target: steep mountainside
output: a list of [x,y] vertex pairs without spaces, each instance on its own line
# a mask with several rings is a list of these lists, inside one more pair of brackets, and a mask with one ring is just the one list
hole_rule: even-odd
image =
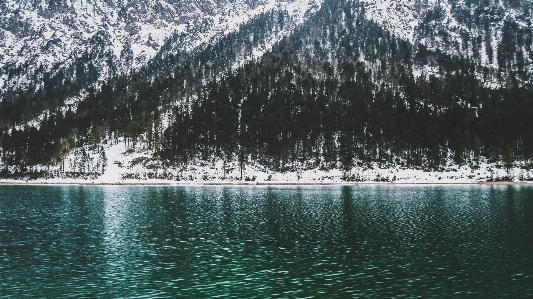
[[[307,15],[276,9],[256,15],[229,33],[215,36],[206,42],[188,49],[184,35],[172,35],[145,64],[128,72],[115,75],[86,90],[77,103],[65,106],[51,104],[56,97],[48,95],[47,101],[24,100],[24,96],[0,109],[5,124],[0,124],[2,175],[7,176],[97,176],[105,172],[105,164],[114,163],[124,176],[141,176],[129,170],[141,168],[143,177],[185,180],[196,177],[187,173],[198,165],[215,169],[215,164],[223,168],[218,178],[226,178],[226,170],[254,166],[267,172],[342,171],[345,179],[362,179],[353,175],[355,169],[406,168],[445,172],[466,164],[473,173],[483,165],[490,165],[477,178],[486,179],[499,168],[510,176],[510,169],[520,168],[530,172],[521,178],[529,179],[533,163],[533,90],[528,82],[531,62],[516,51],[529,55],[532,46],[530,29],[516,25],[528,12],[506,17],[501,39],[494,40],[497,69],[471,53],[471,46],[460,53],[456,50],[451,29],[439,33],[429,29],[448,25],[442,20],[447,3],[443,0],[434,3],[404,2],[400,11],[413,18],[389,18],[370,13],[371,9],[386,9],[383,4],[352,0],[325,0]],[[25,120],[26,110],[44,101],[51,106],[37,119]],[[120,145],[124,155],[138,155],[125,166],[115,155],[110,162],[107,157]],[[411,33],[402,35],[398,28],[411,28]],[[497,26],[490,23],[487,30],[498,32]],[[418,15],[410,14],[418,8]]]

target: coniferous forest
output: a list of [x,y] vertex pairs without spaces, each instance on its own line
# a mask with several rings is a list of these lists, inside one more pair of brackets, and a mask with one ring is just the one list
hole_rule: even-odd
[[[207,160],[216,158],[243,164],[257,163],[275,171],[316,168],[349,170],[355,166],[377,163],[382,167],[396,165],[438,171],[450,157],[457,164],[476,164],[481,157],[510,166],[515,161],[523,161],[527,167],[533,162],[533,89],[525,61],[533,59],[532,32],[521,31],[510,22],[496,53],[480,54],[479,50],[492,51],[473,42],[473,57],[448,54],[444,51],[401,40],[364,17],[364,9],[355,1],[326,0],[319,11],[258,59],[248,59],[253,48],[268,34],[284,27],[288,16],[277,12],[263,13],[235,32],[190,52],[174,51],[176,40],[170,39],[160,53],[145,67],[99,82],[70,81],[74,72],[92,71],[90,58],[48,80],[43,89],[15,91],[0,106],[0,122],[2,175],[9,176],[16,169],[22,173],[36,165],[58,165],[69,152],[90,147],[98,149],[103,140],[113,141],[122,136],[130,144],[145,143],[153,153],[153,159],[167,166],[180,166],[196,159]],[[84,86],[89,86],[75,107],[65,108],[64,101]],[[498,62],[499,70],[481,65],[475,59],[482,55],[492,55]],[[481,17],[471,20],[481,28],[486,24]],[[495,82],[497,88],[486,83]]]

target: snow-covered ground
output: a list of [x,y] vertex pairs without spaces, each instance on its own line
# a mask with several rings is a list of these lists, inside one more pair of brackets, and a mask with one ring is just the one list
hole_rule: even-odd
[[[113,142],[109,140],[98,147],[84,150],[86,157],[82,158],[81,150],[77,149],[69,154],[63,162],[53,167],[44,167],[36,171],[48,169],[52,177],[33,180],[0,180],[0,183],[65,184],[184,184],[188,185],[201,184],[337,184],[366,183],[370,182],[379,183],[417,183],[442,184],[475,183],[493,181],[533,182],[533,170],[529,170],[519,167],[513,167],[508,171],[500,165],[481,162],[477,167],[448,165],[443,171],[436,171],[430,172],[397,166],[386,168],[380,168],[377,164],[363,167],[354,167],[351,171],[311,169],[303,171],[275,172],[257,164],[247,164],[243,167],[241,176],[241,168],[238,162],[225,163],[221,160],[207,161],[194,161],[183,167],[163,167],[159,161],[153,159],[153,152],[148,150],[145,144],[139,143],[135,147],[127,146],[122,139],[118,139]],[[80,166],[83,158],[87,166]],[[80,175],[81,171],[90,174]],[[107,164],[101,173],[103,164]]]

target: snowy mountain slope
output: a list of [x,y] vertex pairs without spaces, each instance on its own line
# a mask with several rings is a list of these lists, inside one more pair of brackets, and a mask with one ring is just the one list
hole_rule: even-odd
[[431,50],[438,50],[474,61],[478,66],[478,76],[489,86],[502,86],[510,72],[517,73],[522,81],[531,83],[531,74],[533,74],[533,21],[532,16],[533,4],[531,0],[512,1],[442,0],[404,0],[400,1],[384,0],[361,0],[366,10],[366,16],[401,38],[410,41],[414,44],[420,43]]
[[180,47],[187,50],[204,43],[217,34],[224,34],[236,29],[241,24],[261,13],[273,9],[284,10],[297,19],[303,20],[306,11],[320,4],[318,0],[299,0],[279,1],[275,0],[163,1],[146,1],[142,0],[126,1],[81,0],[19,1],[10,0],[0,3],[0,13],[3,17],[0,22],[0,90],[12,89],[37,84],[43,76],[56,73],[81,60],[90,60],[99,73],[94,80],[102,80],[108,77],[143,65],[158,52],[160,48],[171,35],[182,34],[185,42]]
[[[363,10],[358,0],[327,0],[323,2],[300,0],[291,2],[241,2],[251,7],[249,13],[211,13],[216,5],[209,1],[196,7],[203,16],[173,30],[153,54],[142,56],[135,43],[113,46],[116,39],[112,29],[99,31],[61,63],[40,68],[26,73],[9,71],[3,74],[19,80],[29,72],[32,82],[39,82],[39,75],[55,77],[40,84],[48,87],[51,81],[61,87],[81,77],[81,86],[89,86],[74,106],[60,109],[42,109],[41,117],[3,124],[0,117],[1,151],[0,170],[5,177],[75,177],[99,178],[102,182],[119,182],[124,179],[219,180],[242,180],[239,169],[248,164],[248,173],[262,180],[296,180],[308,178],[332,176],[336,180],[418,180],[409,171],[399,174],[402,168],[432,171],[429,175],[416,174],[434,181],[452,179],[444,173],[468,164],[461,172],[460,179],[481,180],[511,177],[508,169],[523,168],[529,172],[521,179],[529,179],[533,163],[533,134],[530,115],[531,90],[505,88],[506,77],[527,77],[530,60],[531,42],[528,38],[526,11],[513,8],[487,12],[474,2],[416,1],[366,1]],[[517,13],[502,21],[500,36],[496,36],[501,15],[513,10]],[[476,11],[479,20],[462,11],[460,4]],[[490,166],[474,176],[481,162]],[[21,115],[30,115],[25,109],[35,104],[29,100]],[[49,101],[57,95],[51,92],[45,99]],[[0,116],[9,115],[10,110],[5,108]],[[52,43],[43,48],[51,49],[57,45]]]
[[399,37],[406,40],[413,42],[414,38],[415,28],[418,26],[429,7],[436,5],[437,0],[405,0],[401,1],[393,0],[361,0],[366,10],[366,17],[375,21]]

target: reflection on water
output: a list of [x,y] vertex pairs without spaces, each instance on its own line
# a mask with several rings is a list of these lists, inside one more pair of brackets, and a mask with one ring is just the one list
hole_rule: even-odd
[[327,187],[131,187],[120,186],[88,187],[68,186],[62,187],[0,186],[0,298],[35,297],[124,297],[128,298],[285,297],[294,298],[317,297],[494,297],[533,297],[533,188],[516,186],[378,186]]

